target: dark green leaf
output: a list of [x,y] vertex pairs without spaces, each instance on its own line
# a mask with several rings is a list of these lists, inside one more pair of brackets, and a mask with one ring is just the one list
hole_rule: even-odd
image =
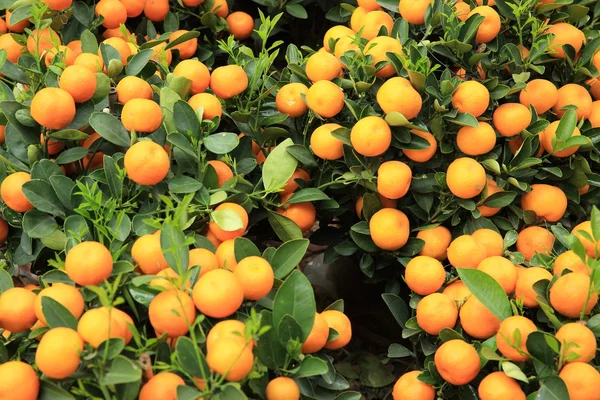
[[275,277],[278,279],[282,279],[290,273],[300,262],[303,258],[310,243],[308,239],[295,239],[287,242],[280,246],[275,252],[271,260],[271,264],[275,273]]
[[126,148],[130,146],[130,138],[128,133],[121,122],[111,114],[100,112],[94,112],[91,116],[89,122],[93,129],[106,140],[118,146]]
[[43,296],[41,299],[42,312],[47,323],[50,328],[65,327],[75,330],[77,330],[78,323],[76,318],[66,307],[54,299],[48,296]]
[[316,311],[316,307],[313,289],[307,278],[299,271],[293,271],[278,290],[275,296],[273,310],[273,326],[279,326],[285,315],[290,315],[297,321],[301,328],[303,335],[300,339],[302,343],[311,331],[315,316]]
[[512,315],[512,311],[508,297],[500,285],[489,275],[479,270],[475,269],[456,268],[461,280],[469,289],[474,296],[493,314],[502,321]]

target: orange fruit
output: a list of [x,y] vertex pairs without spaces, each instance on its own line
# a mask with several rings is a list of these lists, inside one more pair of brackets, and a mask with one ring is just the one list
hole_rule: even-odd
[[161,125],[163,117],[161,107],[155,102],[151,100],[143,98],[137,98],[128,100],[122,110],[121,117],[122,123],[126,130],[130,131],[134,130],[140,133],[148,133],[156,131]]
[[160,236],[158,235],[148,234],[140,237],[133,244],[131,251],[132,258],[145,275],[155,275],[160,271],[169,267],[161,249]]
[[562,107],[571,106],[576,106],[577,119],[588,118],[592,112],[592,105],[593,101],[588,90],[582,86],[577,84],[568,84],[558,88],[558,98],[552,109],[556,113],[559,118],[563,116],[566,111]]
[[50,49],[44,53],[44,62],[47,67],[52,64],[58,54],[59,60],[67,66],[73,65],[75,58],[75,56],[71,50],[71,49],[66,46],[61,45],[56,48]]
[[35,308],[36,294],[29,290],[24,288],[17,288],[11,288],[3,292],[0,296],[0,328],[5,329],[13,333],[17,333],[27,331],[36,323],[37,319],[35,312]]
[[79,367],[80,361],[80,355],[83,351],[84,347],[84,343],[78,332],[72,329],[64,327],[57,327],[46,332],[41,339],[36,350],[35,357],[36,364],[40,371],[52,379],[64,379],[75,373]]
[[413,399],[416,400],[435,400],[436,396],[436,392],[433,386],[425,383],[417,378],[421,373],[421,371],[411,371],[401,375],[394,385],[392,393],[393,400]]
[[335,350],[339,349],[345,346],[350,342],[352,335],[351,322],[345,314],[336,310],[326,310],[321,313],[321,315],[325,320],[329,328],[334,330],[338,333],[339,337],[331,341],[328,341],[325,346],[326,349]]
[[133,18],[138,16],[144,11],[145,3],[146,5],[146,0],[120,0],[123,5],[125,6],[127,13],[128,18]]
[[350,26],[352,30],[353,31],[357,33],[360,29],[362,25],[362,20],[364,16],[370,11],[360,6],[353,11],[350,21]]
[[245,378],[252,370],[254,363],[254,357],[252,352],[244,343],[232,338],[223,338],[218,341],[207,351],[206,360],[211,370],[225,376],[226,381],[237,382]]
[[0,49],[7,51],[7,59],[13,63],[17,63],[21,55],[26,48],[16,41],[11,34],[2,34],[0,37]]
[[207,67],[200,61],[193,59],[181,61],[172,72],[176,76],[182,76],[192,81],[192,86],[189,92],[193,95],[205,92],[210,84],[210,73]]
[[221,99],[228,99],[240,94],[245,91],[248,86],[248,78],[244,70],[239,65],[229,65],[216,68],[211,74],[210,87],[214,94]]
[[292,118],[298,117],[305,114],[309,109],[301,95],[307,95],[308,89],[303,83],[288,83],[280,88],[276,96],[276,104],[277,110],[281,113],[287,114]]
[[290,219],[298,225],[302,232],[307,232],[314,224],[316,220],[316,209],[312,202],[305,202],[290,204],[285,203],[292,196],[292,192],[281,196],[281,201],[282,207],[277,210],[278,213]]
[[168,42],[161,42],[151,48],[153,52],[151,59],[165,66],[169,66],[172,61],[172,53],[171,49],[166,49]]
[[316,313],[313,325],[309,334],[302,346],[302,354],[308,354],[315,353],[321,350],[325,345],[327,341],[329,334],[329,327],[327,322],[324,317],[320,313]]
[[[598,293],[594,291],[593,287],[590,289],[590,276],[586,274],[574,272],[562,276],[556,280],[549,290],[549,299],[552,306],[557,312],[567,317],[574,318],[578,318],[583,310],[585,315],[589,314],[598,301]],[[591,289],[593,291],[588,300],[588,293]]]
[[243,40],[248,39],[252,35],[254,28],[254,20],[251,15],[245,12],[241,11],[237,11],[232,13],[227,16],[226,21],[230,32],[236,40]]
[[195,111],[202,107],[203,113],[202,120],[211,120],[217,117],[221,118],[222,114],[222,105],[218,98],[212,94],[206,93],[199,93],[191,97],[188,102],[192,107]]
[[578,54],[586,40],[584,33],[573,25],[562,22],[560,23],[556,23],[550,26],[544,33],[549,33],[554,35],[549,47],[551,51],[549,53],[552,57],[559,58],[566,58],[566,54],[563,47],[565,45],[569,45],[573,47],[576,55]]
[[33,29],[32,34],[27,37],[27,50],[33,55],[37,58],[39,58],[47,51],[53,48],[56,48],[62,44],[60,38],[56,32],[50,28],[45,28],[41,29]]
[[[56,140],[49,139],[46,148],[47,146],[47,151],[49,155],[55,155],[59,153],[63,150],[65,144],[61,142]],[[44,134],[40,134],[40,144],[45,145],[46,140]]]
[[536,226],[532,226],[527,228],[526,228],[519,232],[516,244],[517,251],[523,253],[527,262],[537,253],[549,255],[553,246],[555,238],[551,232],[544,228]]
[[99,347],[101,343],[111,338],[124,338],[126,333],[126,327],[121,319],[115,316],[110,308],[106,307],[92,308],[85,312],[79,320],[77,330],[83,341],[95,348]]
[[502,288],[506,294],[512,293],[515,288],[518,275],[517,273],[517,269],[511,261],[501,256],[491,256],[481,261],[478,266],[477,269],[490,275]]
[[102,36],[106,39],[112,37],[118,37],[128,42],[134,42],[134,44],[137,40],[135,36],[125,27],[120,28],[122,27],[119,26],[119,27],[111,29],[107,29],[103,32]]
[[[384,250],[393,251],[397,250],[404,246],[408,240],[410,229],[410,224],[408,218],[402,211],[390,208],[383,208],[375,213],[371,218],[369,222],[369,226],[371,237],[375,244],[380,248]],[[394,232],[394,235],[390,235],[390,232]]]
[[386,114],[397,112],[402,114],[408,120],[415,118],[421,110],[422,106],[422,99],[420,95],[412,86],[409,80],[401,77],[395,77],[387,80],[378,90],[376,97],[378,104]]
[[518,275],[515,287],[515,292],[514,297],[517,299],[522,299],[524,307],[538,307],[539,305],[536,299],[538,295],[533,288],[533,285],[540,280],[552,280],[552,274],[543,268],[539,267],[531,267],[527,268],[517,268]]
[[452,104],[454,108],[457,108],[459,113],[469,113],[476,117],[480,116],[488,109],[490,98],[489,90],[482,84],[476,81],[466,81],[461,83],[460,83],[452,95]]
[[403,149],[404,155],[413,161],[417,162],[422,163],[429,161],[435,154],[437,150],[437,142],[435,137],[431,133],[413,129],[410,132],[422,138],[423,138],[429,142],[429,147],[424,149],[418,150]]
[[341,112],[344,106],[344,94],[341,88],[332,82],[324,80],[316,81],[306,92],[306,103],[309,108],[318,115],[324,118],[332,118]]
[[342,158],[344,154],[344,143],[330,133],[343,126],[336,124],[324,124],[314,130],[314,131],[310,137],[310,146],[313,152],[316,156],[325,160],[336,160]]
[[211,160],[207,163],[212,166],[216,173],[218,178],[218,187],[221,187],[225,182],[233,177],[233,172],[229,166],[223,162],[218,160]]
[[94,73],[102,72],[104,68],[104,64],[101,56],[94,54],[87,53],[83,53],[76,57],[74,61],[74,65],[79,65],[84,67]]
[[[559,151],[554,151],[553,140],[556,135],[556,131],[559,125],[559,121],[554,121],[543,131],[539,135],[540,142],[544,149],[549,153],[556,157],[568,157],[575,153],[579,148],[579,146],[572,147]],[[576,126],[572,135],[573,136],[580,136],[581,134],[579,129]]]
[[600,373],[592,366],[583,362],[576,362],[565,365],[560,371],[559,376],[564,382],[567,387],[570,400],[596,400],[600,399],[600,396],[597,389],[600,384]]
[[212,12],[221,17],[224,18],[228,15],[229,12],[227,0],[214,0],[214,4],[212,9],[211,10]]
[[142,387],[139,394],[139,400],[176,400],[177,394],[177,387],[182,385],[185,386],[185,381],[177,375],[171,372],[167,372],[163,371],[155,375],[146,383]]
[[446,280],[446,274],[443,265],[437,259],[427,256],[418,256],[411,259],[406,266],[404,276],[404,278],[409,288],[416,293],[423,296],[432,294],[440,289]]
[[237,278],[243,290],[244,297],[249,300],[259,300],[268,294],[273,287],[274,281],[274,272],[272,267],[269,262],[262,258],[257,256],[250,256],[243,259],[238,263],[233,273]]
[[301,180],[305,182],[310,181],[310,175],[304,170],[300,168],[297,168],[292,175],[288,180],[283,188],[282,195],[286,195],[294,192],[300,187],[296,181],[297,180]]
[[61,74],[59,84],[60,88],[69,93],[75,102],[79,103],[88,101],[92,98],[96,89],[96,78],[94,74],[85,67],[78,65],[71,65],[64,69],[63,73]]
[[2,182],[0,189],[0,196],[7,206],[14,211],[21,213],[25,212],[34,208],[33,206],[26,197],[22,189],[25,183],[31,180],[30,174],[25,172],[14,172],[6,177]]
[[38,398],[40,383],[38,376],[32,366],[22,361],[6,361],[0,365],[0,381],[4,383],[0,387],[0,398],[4,399],[35,400]]
[[[190,59],[196,53],[198,42],[198,38],[193,38],[185,41],[172,47],[171,50],[179,50],[180,59],[185,60]],[[180,37],[189,32],[190,31],[184,30],[179,30],[172,33],[169,38],[169,42],[173,42]]]
[[437,350],[434,356],[435,366],[443,379],[453,385],[463,385],[472,381],[478,375],[480,368],[480,361],[478,353],[473,346],[461,340],[455,339],[444,342]]
[[[498,188],[497,184],[494,180],[487,178],[487,192],[485,197],[483,200],[487,199],[487,198],[496,193],[503,192],[503,189]],[[483,217],[489,217],[494,215],[498,213],[501,209],[496,207],[491,207],[484,205],[479,205],[477,208],[480,212]]]
[[[118,52],[121,57],[121,61],[124,67],[129,63],[127,59],[131,54],[131,49],[125,40],[118,37],[106,38],[102,43],[103,44],[113,47]],[[102,58],[101,49],[98,49],[98,56]],[[107,0],[110,1],[117,1],[115,0]],[[148,0],[148,4],[151,0]]]
[[400,1],[399,10],[400,14],[408,23],[416,25],[423,25],[425,22],[425,13],[427,9],[431,3],[431,0],[406,0]]
[[589,221],[584,221],[573,228],[571,232],[573,234],[577,237],[586,249],[586,254],[590,257],[597,258],[600,251],[600,240],[598,240],[594,243],[581,233],[584,232],[591,238],[596,239],[592,231],[591,222]]
[[13,25],[9,23],[11,22],[10,21],[12,13],[11,14],[10,10],[6,9],[5,22],[7,27],[10,32],[18,33],[22,33],[26,30],[25,29],[29,27],[31,23],[29,19],[25,19]]
[[133,319],[126,313],[119,309],[112,307],[114,308],[110,308],[111,312],[111,317],[117,320],[117,325],[121,325],[123,328],[121,337],[124,341],[125,345],[129,343],[133,337],[133,334],[128,324],[134,326],[135,326]]
[[3,219],[0,216],[0,243],[5,243],[8,237],[9,229],[8,223]]
[[592,111],[589,116],[588,119],[590,121],[592,128],[595,128],[600,127],[600,101],[594,101],[592,104]]
[[177,337],[185,335],[189,332],[189,327],[193,324],[196,317],[196,310],[191,297],[183,291],[179,290],[168,290],[160,293],[151,300],[148,311],[149,319],[152,327],[162,334],[166,333],[170,337]]
[[246,230],[248,226],[248,215],[244,208],[238,204],[234,203],[223,203],[215,208],[215,211],[231,211],[238,215],[242,223],[242,227],[238,229],[230,231],[225,230],[218,226],[217,223],[211,220],[209,224],[209,229],[219,240],[223,241],[236,238],[242,236]]
[[418,255],[432,257],[440,261],[447,259],[447,250],[452,240],[452,236],[449,230],[445,227],[440,225],[436,227],[420,230],[417,234],[417,238],[425,241],[425,244]]
[[244,295],[244,288],[232,271],[224,269],[215,269],[206,273],[198,280],[193,289],[193,299],[194,303],[200,312],[210,317],[217,318],[224,318],[229,316],[236,312],[242,304]]
[[358,121],[352,128],[350,138],[352,146],[357,153],[367,157],[374,157],[382,154],[391,146],[392,137],[391,128],[383,118],[376,116],[368,116]]
[[530,358],[526,346],[527,339],[530,333],[537,331],[537,328],[531,320],[522,316],[513,316],[504,320],[500,323],[500,327],[496,336],[496,341],[498,349],[503,356],[515,362],[521,362],[526,361]]
[[359,30],[363,29],[362,30],[362,37],[368,40],[371,40],[378,36],[378,34],[381,28],[385,27],[388,33],[391,33],[393,24],[394,22],[391,16],[387,12],[380,10],[374,10],[366,13],[364,17],[362,18]]
[[75,102],[72,96],[65,90],[58,88],[47,87],[42,89],[34,95],[30,108],[31,116],[37,123],[46,128],[54,130],[59,130],[71,123],[75,116],[76,111],[75,106]]
[[206,346],[209,351],[214,345],[216,343],[224,338],[237,340],[238,342],[247,346],[251,351],[253,346],[252,340],[246,344],[247,340],[245,334],[245,324],[241,321],[231,319],[233,320],[225,320],[219,322],[212,327],[208,333],[206,340]]
[[478,392],[480,400],[497,400],[502,399],[525,400],[526,396],[516,380],[507,376],[504,372],[498,371],[486,376],[480,383],[478,387]]
[[[397,205],[397,201],[388,199],[378,194],[378,197],[382,208],[388,208],[395,209]],[[357,213],[358,218],[362,218],[363,198],[363,196],[359,196],[357,199],[355,207],[356,215]]]
[[185,286],[186,288],[190,289],[190,283],[186,281],[186,282],[183,281],[181,276],[171,268],[166,268],[157,272],[157,278],[153,279],[149,282],[149,285],[155,287],[160,288],[163,290],[170,290],[179,288]]
[[95,14],[100,17],[104,18],[102,24],[105,28],[112,29],[119,28],[119,26],[127,21],[127,8],[120,1],[116,0],[101,0],[96,4],[95,9]]
[[237,263],[235,256],[234,247],[234,239],[229,239],[222,242],[217,248],[215,255],[217,259],[219,267],[225,268],[232,271],[236,269]]
[[134,99],[144,99],[151,100],[153,96],[153,92],[151,86],[144,80],[135,76],[127,76],[120,80],[116,87],[118,100],[121,104],[125,104]]
[[455,159],[448,167],[446,175],[446,182],[451,192],[456,196],[463,199],[470,199],[480,194],[485,187],[487,180],[484,168],[474,159],[466,157]]
[[464,153],[471,156],[476,156],[485,154],[491,151],[494,147],[496,143],[496,134],[492,126],[485,122],[480,121],[478,127],[464,126],[459,129],[456,137],[458,148]]
[[532,184],[530,192],[523,195],[521,201],[521,208],[524,210],[530,210],[535,212],[537,216],[543,220],[551,222],[557,222],[565,214],[567,207],[567,198],[564,192],[559,188],[555,186],[544,184]]
[[150,20],[154,22],[163,22],[170,9],[169,2],[168,0],[146,0],[144,8],[144,15]]
[[555,84],[550,81],[543,79],[535,79],[528,82],[525,89],[521,90],[519,99],[520,103],[527,107],[532,105],[538,114],[543,114],[552,108],[558,100],[558,90],[555,85]]
[[567,323],[560,328],[556,333],[555,336],[561,344],[561,349],[564,355],[566,364],[574,361],[588,363],[595,359],[597,345],[594,333],[586,326],[580,323]]
[[590,275],[591,271],[586,265],[586,263],[579,258],[574,251],[568,250],[561,254],[554,260],[553,271],[554,275],[562,275],[564,270],[569,270],[572,272],[578,272]]
[[71,280],[81,286],[94,285],[99,285],[109,278],[112,272],[113,266],[113,261],[111,253],[103,244],[93,241],[88,241],[77,244],[68,251],[65,261],[65,271]]
[[453,328],[456,324],[458,316],[458,309],[456,303],[448,296],[442,293],[432,293],[422,298],[417,305],[416,314],[417,323],[422,330],[432,335],[439,335],[440,331],[445,328]]
[[501,22],[500,15],[492,8],[488,6],[477,6],[467,15],[467,19],[476,14],[483,16],[485,18],[478,28],[475,40],[476,43],[488,43],[499,35],[501,28]]
[[[149,140],[145,140],[136,143],[126,151],[124,159],[124,166],[128,177],[137,184],[150,186],[158,183],[166,177],[170,168],[170,159],[163,147]],[[126,106],[135,102],[142,99],[132,99]]]
[[[334,53],[335,57],[341,61],[341,57],[346,56],[346,53],[350,53],[347,56],[352,57],[360,54],[360,48],[357,43],[360,39],[353,31],[351,35],[341,37],[337,42],[335,46]],[[360,23],[362,24],[363,18]]]
[[199,276],[202,276],[206,273],[211,270],[217,269],[219,264],[218,263],[217,258],[214,253],[206,249],[201,248],[197,248],[189,251],[189,256],[188,269],[194,266],[200,266],[200,272]]
[[518,103],[507,103],[498,107],[493,114],[493,122],[494,126],[503,137],[512,137],[519,134],[531,124],[531,113],[529,108],[522,104]]
[[453,240],[447,250],[448,259],[451,265],[457,268],[477,268],[480,262],[484,260],[487,256],[487,252],[486,247],[470,235],[462,235]]
[[379,193],[383,196],[390,199],[398,199],[404,197],[408,191],[412,180],[412,171],[405,163],[398,161],[388,161],[381,164],[378,170],[377,187]]
[[586,185],[578,189],[579,194],[582,196],[588,193],[589,190],[591,185],[587,184]]
[[500,320],[491,313],[483,303],[474,296],[468,296],[467,300],[461,306],[459,315],[461,327],[472,337],[478,339],[487,339],[495,335],[498,331],[500,324]]
[[[389,61],[387,53],[395,53],[402,56],[402,46],[399,40],[386,36],[379,36],[381,37],[376,37],[369,41],[365,46],[365,55],[372,57],[373,61],[372,65],[374,66],[380,62]],[[396,74],[396,71],[393,64],[389,63],[377,72],[376,76],[384,78],[389,78]]]
[[455,12],[455,14],[459,20],[463,22],[466,21],[471,10],[470,5],[462,1],[458,1],[458,2],[454,4]]
[[294,380],[288,377],[281,377],[276,378],[272,380],[267,384],[266,391],[266,400],[300,400],[300,391],[298,386]]
[[79,319],[83,313],[84,309],[84,300],[80,290],[67,284],[55,283],[51,286],[43,289],[39,292],[35,302],[35,313],[38,320],[45,324],[47,324],[43,311],[42,304],[42,298],[46,296],[55,300],[63,306],[77,319]]
[[307,76],[312,82],[317,82],[321,80],[326,80],[330,81],[338,77],[342,72],[342,63],[333,55],[323,50],[324,51],[318,51],[312,54],[308,59],[305,67]]
[[381,6],[377,3],[377,0],[357,0],[358,4],[358,6],[363,8],[368,11],[373,11],[380,10]]
[[331,52],[332,50],[330,46],[330,41],[338,41],[344,38],[350,37],[354,37],[354,33],[351,29],[346,26],[341,25],[337,25],[332,27],[325,33],[323,41],[323,47],[327,52]]
[[502,236],[494,230],[482,228],[483,229],[479,229],[472,233],[471,237],[481,244],[486,248],[487,255],[488,257],[495,256],[502,256],[504,253],[504,245]]

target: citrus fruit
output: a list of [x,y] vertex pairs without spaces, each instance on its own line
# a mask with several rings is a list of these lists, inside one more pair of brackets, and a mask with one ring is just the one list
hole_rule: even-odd
[[302,346],[302,350],[303,354],[308,354],[318,352],[326,345],[329,334],[329,327],[327,322],[324,317],[320,314],[316,312],[314,320],[313,325],[309,334]]
[[99,285],[109,278],[112,272],[113,266],[112,254],[103,244],[93,241],[88,241],[77,244],[68,251],[65,261],[65,271],[71,280],[82,286],[93,285]]
[[216,269],[208,272],[198,279],[197,283],[193,286],[193,301],[199,311],[207,316],[215,318],[224,318],[229,316],[236,312],[242,304],[244,295],[244,289],[236,276],[231,271],[224,269]]
[[250,256],[242,259],[235,268],[234,273],[242,287],[245,298],[249,300],[258,300],[267,295],[273,287],[274,281],[274,272],[269,262],[262,258],[257,256]]
[[515,362],[522,362],[529,359],[529,354],[526,347],[527,339],[530,333],[537,331],[537,328],[531,320],[522,316],[513,316],[503,320],[496,335],[496,341],[498,349],[503,356]]
[[445,342],[437,349],[434,356],[435,366],[443,379],[453,385],[464,385],[472,381],[478,375],[480,368],[480,361],[478,353],[473,346],[461,340],[455,339]]
[[469,235],[462,235],[453,240],[447,250],[448,259],[451,265],[457,268],[477,268],[480,262],[484,260],[487,256],[487,251],[485,247],[471,236]]
[[266,391],[266,400],[300,400],[300,391],[298,386],[296,382],[292,379],[288,377],[279,377],[272,380],[267,384]]
[[193,325],[196,315],[196,311],[192,299],[184,291],[178,290],[168,290],[160,293],[153,298],[150,302],[148,313],[152,327],[162,334],[166,333],[170,337],[178,337],[189,333],[189,327]]
[[356,152],[364,156],[370,157],[380,155],[386,151],[391,145],[392,137],[391,129],[387,123],[383,118],[376,116],[367,116],[357,122],[351,130],[350,139],[352,146]]
[[[556,280],[549,290],[549,299],[552,306],[558,313],[571,318],[578,318],[583,310],[585,315],[589,314],[598,301],[598,294],[594,289],[590,287],[590,276],[586,274],[574,272],[562,276]],[[588,294],[591,290],[592,292],[588,297]]]
[[461,327],[471,336],[477,339],[487,339],[493,336],[498,332],[500,324],[500,320],[490,312],[488,308],[478,299],[474,296],[469,296],[465,302],[461,305],[459,315]]
[[80,356],[84,348],[84,343],[78,332],[72,329],[64,327],[56,327],[46,332],[41,339],[36,350],[35,357],[36,364],[40,371],[52,379],[64,379],[70,376],[78,370],[81,361]]
[[[375,244],[380,248],[384,250],[394,251],[399,249],[405,245],[408,240],[410,229],[410,224],[408,218],[402,211],[389,208],[383,208],[375,213],[371,218],[369,222],[369,226],[371,237]],[[394,232],[394,235],[390,235],[390,232]]]
[[334,329],[339,335],[336,339],[329,341],[325,344],[325,349],[335,350],[339,349],[347,345],[350,341],[352,337],[352,331],[351,322],[345,314],[336,310],[324,310],[321,314],[330,329]]
[[485,187],[487,180],[484,168],[474,159],[466,157],[455,159],[449,166],[446,173],[446,182],[451,192],[456,196],[463,199],[470,199],[480,194]]
[[404,278],[409,288],[416,293],[423,296],[431,294],[438,291],[442,286],[446,279],[446,274],[443,265],[437,259],[427,256],[420,255],[411,259],[406,266],[404,274]]
[[223,338],[218,341],[207,351],[206,360],[211,370],[225,376],[226,381],[237,382],[245,378],[252,370],[254,363],[254,357],[252,351],[242,342],[236,339],[228,338]]
[[440,331],[445,328],[452,329],[456,324],[458,316],[458,309],[456,303],[448,296],[442,293],[432,293],[422,298],[417,305],[416,314],[417,323],[422,330],[432,335],[439,335]]

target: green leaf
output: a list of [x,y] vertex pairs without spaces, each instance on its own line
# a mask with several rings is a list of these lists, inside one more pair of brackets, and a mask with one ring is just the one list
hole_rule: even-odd
[[24,184],[22,190],[27,198],[36,209],[38,211],[46,212],[55,216],[64,217],[66,216],[65,212],[60,201],[57,197],[52,187],[49,183],[39,179],[32,179]]
[[494,208],[500,208],[508,206],[512,204],[517,195],[517,192],[513,192],[503,191],[505,192],[500,192],[492,194],[491,196],[487,197],[483,203],[483,205]]
[[[340,394],[333,399],[336,400],[359,400],[363,397],[360,393],[353,391],[347,391]],[[378,0],[378,4],[379,3],[387,0]]]
[[475,269],[456,268],[461,280],[468,288],[474,296],[484,304],[489,311],[502,321],[508,317],[512,316],[512,312],[509,300],[506,294],[500,285],[489,275],[479,270]]
[[197,116],[192,107],[187,102],[180,100],[175,103],[173,107],[174,122],[177,130],[181,133],[190,137],[194,137],[199,138],[201,126]]
[[74,187],[75,187],[75,183],[69,178],[65,176],[61,175],[56,175],[49,178],[50,183],[57,197],[65,208],[69,210],[73,210],[73,206],[71,202],[71,193]]
[[293,16],[297,18],[303,19],[307,19],[308,15],[306,10],[302,5],[298,4],[288,4],[285,8],[288,13]]
[[275,296],[273,308],[273,326],[279,326],[285,315],[289,315],[295,319],[301,327],[303,335],[300,339],[302,343],[309,334],[313,325],[316,311],[316,307],[314,293],[312,286],[304,274],[299,271],[293,271],[278,290]]
[[301,145],[294,144],[286,148],[286,151],[289,153],[295,158],[303,165],[307,167],[316,167],[317,164],[311,151],[307,148]]
[[120,170],[115,159],[107,155],[103,155],[103,161],[104,169],[109,189],[113,197],[120,199],[123,193],[123,181],[121,173],[120,175]]
[[103,385],[112,385],[136,382],[140,381],[142,376],[142,369],[134,362],[124,356],[119,356],[114,359],[107,373],[99,382]]
[[38,179],[43,181],[48,182],[52,176],[63,176],[63,173],[59,166],[55,163],[47,159],[41,159],[33,164],[31,171],[31,179]]
[[290,342],[300,342],[302,337],[303,333],[302,329],[297,321],[290,315],[285,314],[282,319],[276,330],[277,332],[277,337],[281,345],[287,348]]
[[211,213],[211,220],[214,222],[222,229],[229,232],[237,230],[243,228],[243,222],[238,214],[231,210],[216,210]]
[[477,128],[479,125],[478,120],[472,115],[468,113],[460,113],[454,118],[448,121],[461,126],[466,126],[473,127]]
[[230,384],[222,387],[221,391],[213,398],[216,400],[248,400],[247,396],[237,386],[233,386]]
[[102,342],[98,348],[98,353],[106,357],[106,359],[113,359],[119,355],[123,350],[125,346],[124,339],[120,338],[110,338]]
[[97,40],[94,34],[90,30],[86,29],[81,34],[82,47],[82,51],[85,53],[97,54],[98,50],[98,45]]
[[504,360],[501,364],[502,368],[506,375],[514,379],[521,381],[525,383],[529,383],[529,381],[527,377],[523,372],[518,366],[511,362],[505,361]]
[[81,147],[75,147],[66,150],[59,154],[56,160],[56,164],[62,165],[66,164],[83,159],[87,155],[89,150],[85,148]]
[[[277,335],[276,330],[272,328],[260,337],[256,349],[256,353],[261,362],[270,369],[275,370],[282,367],[286,359],[286,349],[281,345],[277,339]],[[261,321],[263,326],[274,326],[273,322],[272,313],[267,310],[261,310]]]
[[388,350],[387,357],[391,358],[395,358],[414,357],[414,354],[407,348],[397,343],[394,343],[389,346]]
[[404,329],[406,326],[406,322],[409,318],[409,312],[408,307],[402,298],[394,294],[390,293],[383,293],[382,297],[398,324]]
[[13,288],[14,286],[11,275],[5,270],[4,269],[0,269],[0,295],[7,290]]
[[102,112],[94,112],[91,116],[89,122],[93,129],[106,140],[118,146],[128,148],[130,145],[130,139],[129,134],[120,121],[114,116],[110,114]]
[[288,138],[281,143],[274,149],[270,152],[265,161],[262,168],[262,174],[263,184],[268,191],[273,192],[277,191],[284,186],[293,174],[297,166],[297,159],[287,152],[287,148],[293,144],[292,140]]
[[279,239],[284,242],[290,241],[296,239],[301,239],[303,236],[301,230],[295,222],[288,218],[280,214],[275,212],[269,211],[268,216],[268,220],[271,226]]
[[256,256],[260,257],[261,255],[259,250],[253,242],[245,238],[241,237],[234,238],[234,252],[236,260],[238,263],[244,258],[252,256]]
[[569,394],[566,386],[563,380],[558,376],[552,376],[542,381],[540,390],[539,390],[535,399],[538,400],[562,400],[569,399]]
[[183,336],[178,338],[175,350],[177,358],[183,370],[191,376],[204,379],[208,378],[209,369],[204,355],[197,345],[188,337]]
[[45,236],[40,239],[43,244],[47,247],[53,250],[57,251],[61,251],[65,249],[67,239],[65,234],[63,231],[56,229],[51,235]]
[[596,241],[600,241],[600,213],[599,209],[595,206],[593,206],[592,209],[590,219],[592,231],[592,235],[595,240]]
[[577,116],[575,110],[570,109],[565,112],[560,121],[556,130],[556,135],[555,133],[556,140],[560,140],[565,141],[572,136],[577,124]]
[[40,381],[40,391],[37,400],[75,400],[75,397],[65,390],[58,386],[53,383],[46,381]]
[[47,323],[50,328],[65,327],[75,330],[77,330],[78,321],[72,313],[63,305],[54,299],[48,296],[42,296],[41,301],[42,312]]
[[166,50],[170,49],[180,44],[198,37],[200,36],[200,32],[198,31],[189,31],[182,35],[176,39],[168,43],[164,50]]
[[204,146],[211,152],[215,154],[226,154],[230,152],[236,148],[239,143],[239,139],[237,135],[233,133],[229,132],[223,132],[210,135],[204,139]]
[[183,385],[179,385],[176,389],[176,399],[179,400],[197,400],[202,398],[202,392],[201,392],[194,388],[190,386]]
[[307,355],[300,365],[297,371],[293,375],[294,378],[304,378],[314,376],[325,375],[328,371],[328,364],[319,358],[313,356]]
[[31,210],[24,214],[22,223],[24,231],[32,238],[42,238],[50,235],[59,228],[54,218],[46,213],[36,210]]
[[160,235],[161,248],[166,261],[171,268],[181,276],[184,274],[188,267],[189,261],[189,251],[187,245],[185,245],[186,237],[183,231],[170,222],[162,227]]
[[531,355],[533,357],[550,367],[555,366],[560,352],[561,344],[553,335],[544,332],[538,331],[537,332],[533,332],[527,337],[526,346],[528,351]]
[[48,137],[53,139],[72,140],[76,141],[81,140],[85,140],[90,136],[83,132],[75,129],[66,129],[59,131],[55,132],[48,135]]
[[286,276],[298,265],[305,255],[310,243],[308,239],[295,239],[287,242],[280,246],[275,252],[271,260],[271,264],[277,279],[282,279]]
[[180,194],[187,193],[194,193],[198,191],[203,187],[202,183],[191,177],[179,175],[172,178],[167,181],[170,193]]
[[294,193],[286,202],[286,204],[291,204],[307,202],[311,201],[330,200],[330,197],[326,195],[323,191],[315,188],[305,188],[307,189],[302,189]]
[[147,64],[154,53],[153,49],[145,49],[140,51],[131,58],[125,68],[126,75],[131,76],[135,76],[142,72],[143,69]]

